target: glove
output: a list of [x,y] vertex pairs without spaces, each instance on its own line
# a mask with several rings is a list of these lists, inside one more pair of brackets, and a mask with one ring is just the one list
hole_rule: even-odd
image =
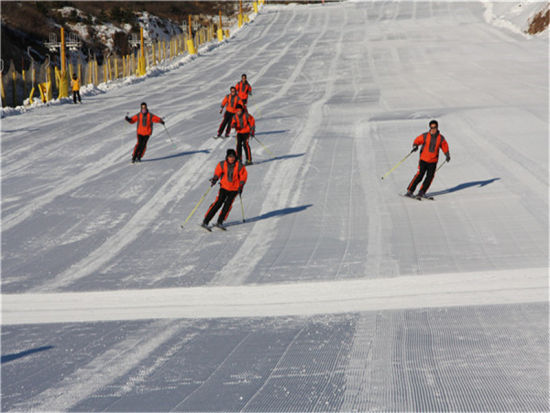
[[244,187],[245,186],[241,184],[239,187],[238,192],[239,197],[242,193]]
[[162,118],[160,122],[162,125],[165,125],[165,122]]
[[413,152],[414,152],[418,150],[418,145],[413,145],[412,153]]
[[209,181],[211,182],[211,186],[214,186],[217,182],[218,178],[216,177],[212,177]]
[[219,112],[221,114],[223,112],[223,108],[221,108]]
[[450,162],[451,156],[450,158],[450,153],[446,153],[448,154],[445,154],[446,158],[446,161],[449,162]]
[[131,119],[127,116],[125,116],[125,120],[128,122],[131,122]]

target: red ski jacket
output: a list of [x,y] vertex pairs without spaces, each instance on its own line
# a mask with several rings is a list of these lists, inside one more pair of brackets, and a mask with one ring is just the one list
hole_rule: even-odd
[[235,85],[235,87],[238,95],[241,100],[247,99],[249,94],[251,94],[252,90],[251,85],[247,82],[249,81],[245,81],[243,82],[242,80]]
[[254,117],[250,114],[246,112],[242,112],[240,116],[236,114],[233,118],[231,125],[236,131],[236,132],[241,134],[250,133],[253,137],[255,134],[255,121]]
[[145,115],[140,112],[129,119],[131,124],[138,122],[137,131],[137,135],[143,135],[150,136],[153,130],[152,123],[162,123],[162,119],[153,114],[148,111]]
[[244,105],[242,101],[238,96],[236,93],[233,97],[229,94],[225,96],[225,97],[222,101],[221,106],[222,108],[227,105],[226,110],[231,113],[236,113],[236,107],[239,103],[243,107]]
[[237,159],[231,166],[226,160],[218,163],[215,169],[214,175],[220,180],[220,184],[223,189],[230,191],[237,191],[240,187],[244,186],[247,180],[247,171],[244,165],[241,165]]
[[413,144],[418,146],[422,145],[420,153],[420,160],[430,163],[437,163],[440,149],[446,154],[448,154],[449,150],[448,144],[443,136],[438,131],[435,137],[428,132],[420,135],[415,139]]

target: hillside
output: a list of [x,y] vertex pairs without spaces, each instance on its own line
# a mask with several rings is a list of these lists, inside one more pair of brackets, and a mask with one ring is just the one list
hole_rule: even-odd
[[[138,33],[140,25],[152,22],[155,37],[179,32],[187,26],[188,15],[194,15],[196,24],[208,25],[211,21],[217,24],[219,10],[225,16],[234,16],[238,8],[238,3],[222,1],[125,2],[87,1],[52,1],[24,2],[1,2],[1,29],[2,42],[1,57],[6,62],[13,60],[18,70],[23,64],[27,69],[30,61],[26,53],[29,46],[34,59],[43,61],[48,52],[43,43],[48,41],[50,33],[54,33],[59,40],[59,28],[64,26],[67,37],[73,32],[83,44],[80,50],[83,56],[88,56],[89,52],[101,57],[106,49],[117,54],[128,54],[128,36],[132,33]],[[52,59],[57,59],[54,53]],[[148,29],[145,36],[149,35]]]

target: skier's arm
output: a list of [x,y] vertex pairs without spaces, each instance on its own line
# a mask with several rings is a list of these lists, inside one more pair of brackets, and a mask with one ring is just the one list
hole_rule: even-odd
[[165,123],[163,119],[157,116],[152,114],[151,120],[155,123],[159,123],[163,124]]
[[253,138],[255,135],[255,120],[253,116],[251,115],[249,115],[250,133]]
[[442,135],[441,149],[443,150],[443,151],[446,157],[446,161],[449,162],[451,158],[450,155],[449,147],[446,141]]
[[135,115],[134,116],[130,118],[127,115],[125,119],[131,124],[136,123],[138,120],[138,116],[137,114]]

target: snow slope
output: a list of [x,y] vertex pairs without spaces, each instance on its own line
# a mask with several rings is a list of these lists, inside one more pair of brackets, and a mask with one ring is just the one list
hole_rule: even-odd
[[[455,2],[376,2],[317,5],[269,6],[230,41],[161,75],[85,98],[84,104],[43,107],[2,121],[2,410],[141,411],[364,411],[370,410],[449,411],[548,411],[548,40],[542,37],[529,39],[486,23],[483,3]],[[258,142],[251,141],[254,161],[243,196],[246,223],[237,202],[229,217],[229,231],[206,233],[197,226],[215,194],[212,190],[184,230],[179,227],[208,188],[208,178],[234,140],[211,140],[219,124],[218,103],[244,72],[255,90],[248,106],[257,119]],[[435,117],[451,148],[452,161],[441,169],[429,190],[436,200],[420,202],[400,197],[416,170],[416,153],[384,180],[379,178],[409,152],[413,140]],[[142,164],[129,164],[136,129],[123,121],[126,112],[134,113],[144,99],[154,114],[165,116],[173,144],[162,127],[156,126]]]

